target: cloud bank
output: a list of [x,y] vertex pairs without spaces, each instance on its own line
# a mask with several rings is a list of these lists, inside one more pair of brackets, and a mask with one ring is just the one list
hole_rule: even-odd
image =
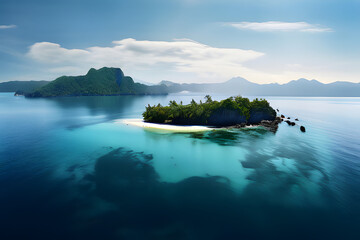
[[223,80],[239,75],[246,77],[250,77],[258,72],[243,66],[244,63],[258,58],[264,55],[263,53],[251,50],[246,50],[234,48],[221,48],[213,47],[187,39],[179,39],[172,41],[140,41],[130,38],[112,42],[114,46],[106,47],[99,47],[97,46],[84,49],[69,49],[62,47],[57,43],[43,42],[36,43],[31,46],[27,56],[39,63],[43,65],[51,72],[64,75],[82,74],[92,67],[99,68],[104,66],[115,67],[121,67],[127,75],[143,80],[157,82],[164,79],[182,82],[193,82],[198,80],[207,82]]
[[0,29],[6,29],[15,28],[18,26],[14,25],[0,25]]
[[288,31],[309,32],[330,32],[334,31],[331,28],[323,27],[317,24],[310,24],[306,22],[289,22],[273,21],[269,21],[267,22],[246,22],[228,23],[225,25],[229,25],[238,29],[252,30],[255,31],[263,32],[284,31]]

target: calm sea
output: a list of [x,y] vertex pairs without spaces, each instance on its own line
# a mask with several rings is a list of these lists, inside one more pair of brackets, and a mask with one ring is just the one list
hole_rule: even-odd
[[[306,133],[302,133],[297,126],[291,127],[283,122],[275,134],[260,128],[239,130],[215,131],[204,133],[171,133],[145,130],[137,127],[116,123],[116,119],[131,118],[140,118],[147,104],[167,103],[174,99],[188,104],[192,99],[201,100],[203,95],[79,97],[44,99],[28,99],[3,92],[0,96],[0,239],[7,239],[346,239],[360,239],[360,98],[307,98],[273,97],[267,98],[274,108],[279,108],[281,113],[292,118],[300,118],[298,124],[306,126]],[[216,100],[225,96],[214,96]]]

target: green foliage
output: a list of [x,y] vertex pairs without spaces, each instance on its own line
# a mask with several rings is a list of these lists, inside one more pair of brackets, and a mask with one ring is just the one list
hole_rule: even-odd
[[206,99],[206,103],[211,103],[212,101],[212,99],[210,95],[206,95],[205,98]]
[[251,111],[250,113],[255,112],[262,112],[271,115],[276,116],[276,113],[274,109],[270,107],[270,104],[264,99],[260,99],[256,98],[250,103],[250,107]]
[[250,118],[250,113],[253,109],[268,111],[274,111],[266,100],[260,100],[256,99],[250,103],[249,99],[240,97],[241,96],[227,98],[219,102],[217,101],[213,101],[209,95],[206,95],[206,103],[196,103],[193,99],[189,105],[178,104],[176,101],[170,101],[169,106],[161,106],[160,104],[152,106],[148,105],[143,115],[144,121],[156,123],[166,123],[186,125],[207,125],[210,118],[216,114],[220,114],[226,111],[231,112],[243,117],[246,120]]
[[257,98],[253,100],[250,104],[250,105],[252,109],[261,109],[268,108],[270,106],[268,102],[264,99],[259,99]]
[[134,83],[133,78],[125,76],[120,68],[103,68],[96,70],[91,68],[85,76],[64,76],[60,77],[27,96],[32,97],[45,97],[68,96],[79,96],[102,95],[116,95],[129,94],[133,95],[140,94],[138,95],[151,94],[166,94],[166,87],[162,86],[149,86],[138,83]]

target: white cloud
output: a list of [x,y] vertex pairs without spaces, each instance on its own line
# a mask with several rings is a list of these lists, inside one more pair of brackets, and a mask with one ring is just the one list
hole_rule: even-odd
[[0,29],[6,29],[15,28],[18,26],[14,25],[0,25]]
[[80,58],[88,57],[89,52],[85,50],[75,49],[67,50],[69,49],[62,48],[59,44],[47,42],[39,42],[41,43],[36,43],[30,47],[30,52],[29,50],[28,56],[32,58],[37,61],[49,64],[76,64],[82,59]]
[[289,31],[310,32],[330,32],[334,31],[330,28],[321,26],[317,24],[310,24],[306,22],[289,22],[273,21],[269,21],[267,22],[242,22],[228,23],[225,25],[229,25],[238,29],[245,29],[249,30],[265,32],[278,31]]
[[83,49],[71,49],[65,48],[56,43],[42,42],[36,43],[30,47],[27,55],[32,62],[28,64],[36,71],[30,76],[17,77],[17,80],[44,79],[51,80],[63,75],[83,75],[91,68],[112,67],[120,67],[126,75],[149,82],[156,83],[162,80],[169,80],[177,82],[195,82],[199,83],[210,82],[222,82],[236,76],[240,76],[257,83],[268,83],[273,82],[284,83],[294,79],[302,78],[315,79],[325,82],[342,80],[358,82],[359,71],[355,71],[357,62],[348,67],[346,72],[343,65],[326,61],[316,61],[310,62],[307,58],[302,60],[297,58],[296,62],[292,62],[287,59],[280,60],[256,51],[233,48],[218,48],[203,44],[187,39],[179,39],[172,41],[140,41],[133,39],[125,39],[118,41],[114,41],[110,47],[102,47],[96,46]]
[[99,68],[104,66],[113,67],[121,67],[126,74],[139,79],[156,82],[165,79],[183,82],[190,82],[201,81],[206,82],[226,80],[234,76],[240,75],[246,77],[258,74],[256,71],[242,66],[245,62],[256,59],[264,55],[264,53],[251,50],[245,50],[234,48],[217,48],[186,39],[179,39],[172,41],[139,41],[131,38],[113,42],[114,45],[110,47],[92,47],[84,49],[69,49],[61,47],[59,44],[47,42],[39,42],[31,46],[27,55],[32,59],[44,65],[48,71],[60,75],[84,74],[91,67]]

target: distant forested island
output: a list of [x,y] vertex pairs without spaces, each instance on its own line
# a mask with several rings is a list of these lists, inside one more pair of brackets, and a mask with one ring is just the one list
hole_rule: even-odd
[[276,112],[265,99],[255,99],[251,101],[247,98],[239,97],[241,96],[232,97],[219,101],[214,101],[208,94],[203,102],[196,103],[193,99],[189,105],[183,105],[182,102],[170,101],[169,106],[156,105],[152,106],[148,105],[143,115],[144,122],[180,125],[198,125],[219,126],[217,127],[250,124],[258,124],[265,120],[270,121],[274,121],[276,118]]
[[97,70],[93,68],[89,70],[87,74],[82,76],[63,76],[32,92],[24,94],[27,97],[49,97],[72,96],[100,96],[123,95],[136,95],[159,94],[167,94],[167,89],[165,85],[149,86],[134,82],[132,78],[124,75],[123,71],[119,68],[109,68],[105,67]]

